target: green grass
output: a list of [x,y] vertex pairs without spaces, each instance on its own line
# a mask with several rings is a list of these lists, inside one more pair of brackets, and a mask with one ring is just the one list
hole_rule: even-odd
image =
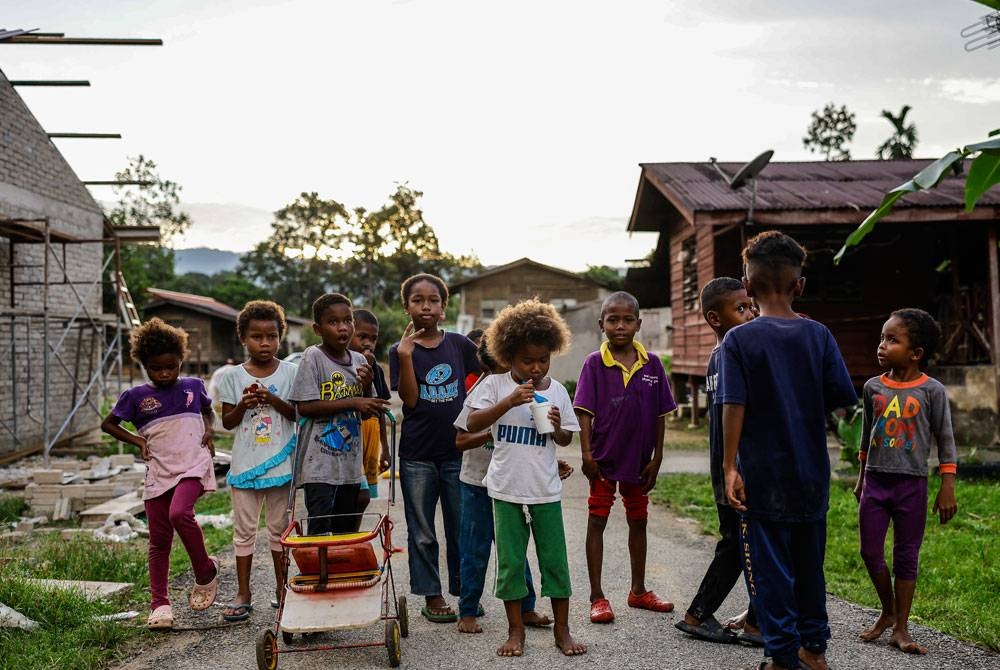
[[11,497],[0,497],[0,524],[4,524],[19,520],[28,508],[26,501],[20,497]]
[[[118,544],[104,544],[84,536],[65,541],[57,534],[35,534],[24,543],[0,542],[0,555],[14,559],[0,565],[0,601],[40,623],[39,630],[29,631],[0,628],[0,666],[21,669],[93,670],[105,667],[126,656],[129,647],[149,635],[140,623],[94,621],[95,616],[130,610],[147,611],[149,605],[147,555],[147,541],[141,540]],[[127,581],[136,585],[131,592],[104,602],[92,603],[73,593],[40,588],[25,581],[26,577],[108,581]],[[223,514],[232,510],[228,490],[204,495],[196,504],[196,513]],[[219,529],[207,527],[203,529],[208,553],[214,554],[230,545],[233,528]],[[170,558],[171,579],[190,569],[190,561],[176,536]]]
[[[995,597],[1000,591],[1000,482],[959,481],[957,485],[959,513],[948,525],[942,526],[930,515],[920,558],[920,572],[911,618],[953,636],[1000,651],[1000,620],[995,613]],[[857,505],[848,482],[834,482],[831,492],[826,563],[827,590],[842,598],[868,607],[879,608],[879,603],[860,557],[857,524]],[[717,521],[709,477],[705,475],[667,475],[660,478],[651,498],[678,514],[696,519],[702,532],[715,535]],[[932,479],[930,497],[931,504],[937,492],[937,482]],[[887,560],[891,565],[891,531],[887,543]]]

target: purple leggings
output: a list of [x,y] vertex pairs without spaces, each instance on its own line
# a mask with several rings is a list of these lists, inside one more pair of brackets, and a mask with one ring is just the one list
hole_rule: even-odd
[[215,566],[209,558],[205,547],[203,534],[194,517],[194,503],[203,493],[202,483],[196,478],[184,478],[174,487],[157,497],[144,502],[149,530],[149,542],[148,565],[152,600],[151,609],[170,604],[167,591],[169,560],[174,531],[178,534],[190,558],[197,583],[208,583],[214,576]]
[[859,510],[860,553],[870,575],[879,574],[886,569],[884,547],[890,519],[893,525],[893,571],[897,579],[916,580],[919,552],[925,529],[927,514],[928,486],[927,477],[874,472],[866,470]]

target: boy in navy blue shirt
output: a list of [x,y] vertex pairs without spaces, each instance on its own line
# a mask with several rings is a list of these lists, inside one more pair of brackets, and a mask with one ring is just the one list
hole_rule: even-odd
[[826,413],[834,408],[856,404],[857,396],[836,343],[826,326],[797,315],[792,308],[793,299],[802,294],[806,280],[801,274],[806,252],[795,240],[775,230],[752,237],[743,252],[746,292],[759,305],[760,317],[728,332],[723,341],[720,377],[715,402],[723,405],[724,473],[728,503],[743,515],[741,525],[745,557],[745,577],[771,664],[760,663],[762,669],[826,668],[825,651],[830,634],[825,603],[824,561],[831,467],[826,446]]

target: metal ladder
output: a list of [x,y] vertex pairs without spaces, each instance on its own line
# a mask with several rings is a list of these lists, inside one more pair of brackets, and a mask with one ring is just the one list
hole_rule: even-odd
[[141,321],[139,316],[133,299],[126,283],[124,276],[121,272],[117,272],[116,279],[120,287],[119,312],[124,324],[128,330],[135,328],[141,325]]

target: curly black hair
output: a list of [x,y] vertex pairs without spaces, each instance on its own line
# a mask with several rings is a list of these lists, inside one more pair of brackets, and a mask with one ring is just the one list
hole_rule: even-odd
[[277,324],[279,340],[283,337],[287,328],[287,324],[283,308],[273,301],[261,300],[254,300],[246,303],[237,317],[237,335],[240,340],[244,339],[250,320],[269,321],[275,321]]
[[754,290],[758,292],[764,291],[773,292],[786,290],[784,284],[789,284],[800,276],[807,254],[806,250],[793,238],[779,231],[772,230],[758,234],[749,240],[741,255],[748,277],[753,267],[754,279]]
[[338,293],[325,293],[316,299],[312,305],[312,311],[314,323],[319,324],[325,311],[332,305],[337,304],[343,304],[353,308],[351,300],[345,295]]
[[927,311],[917,308],[903,308],[892,312],[890,316],[897,318],[902,321],[909,337],[911,349],[923,348],[923,354],[918,363],[919,369],[924,370],[931,364],[938,351],[942,333],[940,326]]
[[139,326],[130,333],[130,355],[133,360],[143,365],[152,358],[164,354],[176,354],[183,360],[187,354],[188,334],[183,329],[169,325],[159,318],[154,317]]
[[533,298],[504,308],[486,330],[484,337],[488,343],[488,351],[500,363],[509,366],[518,350],[528,345],[540,345],[546,347],[554,356],[568,348],[571,337],[570,332],[564,320],[552,305]]
[[437,289],[443,303],[447,303],[449,296],[449,291],[444,281],[439,277],[435,275],[424,273],[419,273],[408,278],[402,282],[400,292],[402,304],[405,308],[407,304],[414,285],[422,281],[428,282],[434,285]]

